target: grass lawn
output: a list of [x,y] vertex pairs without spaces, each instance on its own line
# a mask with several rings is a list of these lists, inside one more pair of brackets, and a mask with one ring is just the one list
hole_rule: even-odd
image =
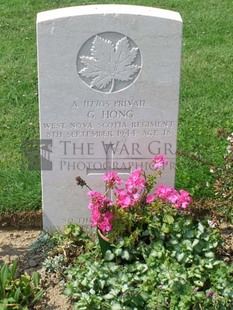
[[[119,4],[145,5],[177,11],[181,14],[184,23],[183,34],[182,72],[180,99],[176,187],[188,190],[196,197],[201,198],[214,196],[213,185],[213,177],[209,170],[211,166],[220,165],[223,161],[223,156],[226,146],[226,140],[221,137],[233,132],[232,83],[233,62],[232,57],[232,31],[233,27],[232,10],[232,0],[210,0],[206,1],[198,0],[150,0],[138,1],[134,0],[122,1],[118,0]],[[32,210],[40,208],[41,204],[40,177],[40,171],[25,171],[22,167],[22,142],[28,139],[39,138],[36,48],[36,35],[35,30],[36,14],[41,11],[62,7],[91,4],[116,3],[116,1],[108,1],[34,0],[0,0],[0,94],[0,121],[1,127],[0,138],[0,213],[16,210]]]

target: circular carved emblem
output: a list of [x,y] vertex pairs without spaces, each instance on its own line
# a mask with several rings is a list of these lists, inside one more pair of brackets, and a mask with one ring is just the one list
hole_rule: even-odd
[[94,90],[106,93],[112,93],[123,90],[131,85],[139,75],[141,68],[141,56],[140,51],[134,42],[128,37],[122,34],[114,32],[105,32],[96,35],[88,39],[82,46],[77,57],[77,68],[78,74],[85,84]]

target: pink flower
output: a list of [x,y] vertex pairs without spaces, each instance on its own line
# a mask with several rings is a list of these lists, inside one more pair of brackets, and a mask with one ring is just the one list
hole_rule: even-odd
[[179,193],[178,197],[175,203],[175,207],[177,208],[181,208],[180,207],[184,209],[188,207],[188,206],[192,200],[192,198],[190,196],[189,192],[188,192],[184,190],[180,190]]
[[91,215],[91,219],[92,227],[97,227],[98,225],[98,223],[101,217],[101,214],[97,208],[96,209],[92,209]]
[[171,202],[169,203],[175,204],[177,201],[179,197],[179,193],[173,188],[169,188],[167,194],[167,202]]
[[175,189],[174,188],[168,187],[165,185],[162,185],[158,186],[155,192],[155,196],[166,201],[170,201],[170,202],[174,201],[175,197],[177,193]]
[[131,201],[130,197],[127,192],[124,191],[124,189],[117,189],[117,203],[120,207],[125,208],[127,208],[131,206]]
[[146,203],[152,203],[155,199],[155,195],[151,194],[153,195],[148,195],[146,198]]
[[91,201],[93,204],[97,204],[102,203],[105,199],[105,197],[99,192],[92,190],[94,191],[90,191],[89,190],[88,195],[91,199]]
[[132,191],[127,191],[123,189],[115,188],[115,191],[116,201],[119,206],[123,208],[127,208],[133,206],[140,200],[141,196],[137,189],[132,189]]
[[123,183],[122,179],[121,179],[115,171],[110,171],[104,174],[106,175],[103,176],[103,180],[107,183],[107,187],[110,188],[114,187],[116,184],[119,185]]
[[131,201],[133,205],[139,201],[141,196],[140,195],[137,191],[136,193],[132,193],[131,196]]
[[100,222],[98,226],[100,230],[104,232],[104,231],[109,232],[112,228],[112,224],[111,224],[113,217],[113,216],[110,212],[106,211],[108,212],[105,212],[103,220]]
[[127,191],[132,192],[133,190],[133,189],[137,188],[137,190],[140,190],[145,188],[146,180],[145,182],[144,175],[144,171],[140,168],[139,168],[130,173],[132,174],[130,176],[127,180],[125,184]]
[[155,169],[159,168],[163,167],[163,166],[168,164],[168,161],[166,160],[164,155],[162,154],[158,154],[160,155],[156,155],[152,160],[152,161],[154,164],[154,168],[157,168]]
[[97,208],[97,209],[103,206],[105,199],[105,198],[101,193],[94,191],[90,191],[89,190],[88,195],[91,199],[91,200],[88,205],[88,208],[92,210]]
[[141,196],[140,191],[144,189],[146,184],[146,182],[144,176],[144,171],[140,168],[133,171],[125,183],[125,189],[115,187],[114,189],[114,193],[116,197],[118,205],[123,208],[127,208],[133,206],[140,200]]
[[155,194],[158,198],[162,199],[167,202],[174,204],[175,208],[183,208],[183,209],[187,208],[192,199],[191,199],[190,195],[187,191],[181,190],[179,192],[174,189],[175,188],[164,186],[166,185],[161,185],[157,187]]
[[[102,230],[103,227],[103,231],[110,231],[111,227],[111,223],[110,222],[113,216],[108,210],[107,212],[105,207],[109,208],[113,203],[108,197],[104,197],[101,193],[95,191],[91,191],[87,193],[89,194],[87,195],[91,197],[91,200],[88,206],[91,210],[91,223],[93,227],[98,227]],[[104,214],[101,213],[104,212]]]
[[89,191],[87,195],[91,197],[91,202],[89,204],[89,209],[95,208],[95,207],[99,208],[105,205],[107,205],[109,206],[113,204],[113,201],[112,201],[107,197],[104,196],[100,193],[96,191]]

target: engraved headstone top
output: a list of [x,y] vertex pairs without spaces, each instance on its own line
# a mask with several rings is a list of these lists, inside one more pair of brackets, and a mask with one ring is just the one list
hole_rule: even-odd
[[102,177],[107,170],[115,170],[125,179],[133,169],[140,166],[148,173],[152,172],[150,161],[153,156],[161,153],[166,155],[170,162],[158,184],[174,185],[180,70],[182,23],[180,15],[176,12],[146,7],[122,5],[95,5],[72,7],[39,13],[37,19],[38,65],[40,114],[40,130],[42,143],[49,146],[49,153],[44,146],[41,153],[42,161],[43,217],[45,230],[64,226],[70,220],[85,225],[89,222],[87,190],[76,186],[75,177],[79,175],[95,190],[104,192]]
[[[134,82],[140,72],[141,66],[141,61],[140,52],[131,39],[118,33],[105,32],[97,35],[86,41],[80,50],[77,59],[77,64],[78,72],[82,80],[93,89],[98,91],[111,93],[122,90]],[[89,51],[88,56],[84,54]],[[88,43],[91,43],[90,47]]]

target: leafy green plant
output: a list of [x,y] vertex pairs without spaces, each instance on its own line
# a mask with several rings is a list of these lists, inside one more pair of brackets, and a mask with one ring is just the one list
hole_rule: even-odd
[[84,232],[83,228],[78,225],[72,223],[68,223],[65,227],[63,233],[57,232],[50,233],[47,243],[51,244],[53,245],[48,253],[48,255],[43,264],[48,271],[63,274],[66,269],[68,265],[73,265],[76,259],[80,254],[85,252],[93,248],[94,244],[90,237]]
[[130,246],[126,238],[118,238],[113,250],[106,252],[103,260],[100,254],[96,257],[97,252],[87,252],[80,255],[74,266],[67,269],[65,294],[72,298],[76,309],[82,310],[95,309],[129,309],[146,309],[150,310],[159,309],[180,309],[184,310],[219,309],[230,310],[233,300],[233,267],[218,259],[216,252],[222,242],[218,230],[210,226],[205,222],[196,221],[190,216],[174,212],[174,208],[164,205],[159,208],[154,218],[145,231],[145,240],[141,240],[136,244]]
[[[160,309],[182,310],[221,309],[230,309],[233,301],[233,282],[232,278],[233,266],[229,266],[218,258],[217,251],[222,244],[219,231],[210,225],[208,220],[201,221],[194,217],[188,206],[191,199],[188,192],[161,185],[153,192],[156,176],[151,175],[146,176],[141,169],[134,170],[125,183],[123,190],[120,186],[123,182],[114,171],[109,172],[104,175],[107,190],[104,194],[94,191],[89,191],[90,201],[89,207],[92,213],[91,221],[93,226],[104,232],[111,244],[111,248],[97,258],[89,252],[83,252],[77,259],[73,267],[68,267],[66,271],[67,280],[65,293],[74,300],[76,309],[126,309],[140,309],[144,308],[149,310]],[[154,168],[160,168],[167,162],[163,155],[153,157]],[[76,177],[78,185],[89,187],[82,178]],[[107,194],[109,190],[113,191],[114,200],[109,198]],[[159,176],[160,171],[156,171]]]
[[15,309],[15,310],[22,309],[27,310],[37,301],[38,301],[43,294],[43,291],[39,287],[39,274],[36,272],[33,273],[32,276],[26,275],[21,275],[18,277],[16,277],[17,263],[15,262],[10,266],[5,263],[0,268],[0,310]]

